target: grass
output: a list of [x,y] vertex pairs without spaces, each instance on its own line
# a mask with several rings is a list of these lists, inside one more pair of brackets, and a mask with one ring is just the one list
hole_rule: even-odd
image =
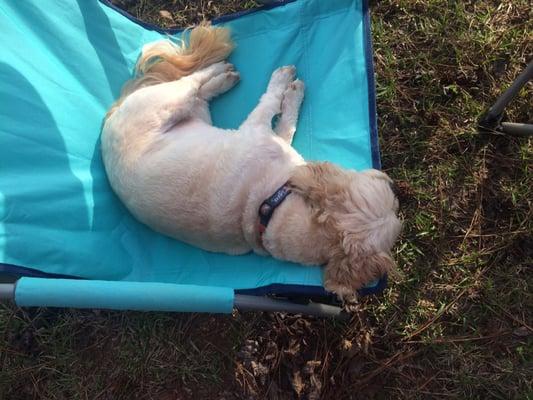
[[[349,323],[277,314],[236,314],[233,318],[202,315],[153,314],[62,310],[0,308],[0,399],[177,399],[290,398],[441,399],[533,399],[533,273],[533,147],[531,139],[476,133],[476,118],[520,72],[533,55],[533,24],[528,0],[472,2],[387,0],[374,3],[372,14],[380,134],[384,169],[399,183],[405,228],[395,255],[404,277],[390,286],[382,297],[362,300]],[[115,1],[144,20],[168,26],[183,25],[256,5],[246,1]],[[531,82],[508,111],[510,121],[533,121]]]

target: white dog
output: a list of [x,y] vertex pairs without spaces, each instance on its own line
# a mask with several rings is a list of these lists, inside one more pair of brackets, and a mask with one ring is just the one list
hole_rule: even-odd
[[[137,64],[137,77],[127,84],[121,97],[108,113],[102,135],[103,158],[111,186],[135,217],[157,231],[209,251],[242,254],[252,251],[281,259],[309,265],[325,265],[325,288],[343,297],[351,297],[359,287],[391,270],[394,265],[390,252],[402,225],[397,217],[398,203],[390,187],[391,180],[382,172],[373,170],[357,173],[326,162],[306,162],[291,146],[305,85],[295,78],[295,68],[291,66],[277,69],[258,105],[237,130],[225,130],[212,126],[208,105],[210,99],[230,89],[240,80],[232,65],[224,62],[233,48],[227,29],[201,25],[191,31],[189,45],[178,46],[168,41],[160,41],[146,46]],[[276,127],[272,131],[271,120],[281,113]]]

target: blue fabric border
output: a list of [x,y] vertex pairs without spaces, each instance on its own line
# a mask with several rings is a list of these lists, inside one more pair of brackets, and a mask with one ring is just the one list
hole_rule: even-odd
[[363,0],[363,17],[364,39],[365,58],[367,75],[368,93],[368,108],[369,114],[370,136],[371,142],[372,164],[375,169],[381,169],[381,164],[379,142],[378,138],[377,123],[376,90],[374,73],[373,52],[370,15],[369,10],[368,0]]
[[[165,29],[151,23],[145,22],[137,18],[120,8],[116,6],[109,0],[97,0],[130,20],[146,29],[158,32],[164,34],[174,34],[182,32],[185,28],[173,28]],[[260,11],[273,9],[293,2],[298,0],[278,0],[270,4],[266,4],[262,6],[224,15],[211,20],[211,24],[217,24],[227,22],[238,18],[247,15]]]
[[[268,285],[249,289],[236,289],[234,293],[261,296],[270,295],[291,296],[324,297],[330,297],[334,299],[333,295],[325,290],[322,286],[289,284],[272,284]],[[5,274],[14,275],[18,277],[47,278],[52,279],[74,279],[83,280],[84,278],[68,275],[48,273],[36,269],[10,264],[0,263],[0,275]],[[357,291],[359,296],[363,296],[380,293],[387,287],[387,276],[383,276],[375,286],[363,288]]]
[[77,277],[68,275],[60,274],[49,273],[41,271],[36,269],[10,264],[0,263],[0,275],[5,274],[14,275],[18,277],[48,278],[57,279],[84,279]]
[[[363,18],[365,59],[367,72],[369,117],[372,163],[374,168],[380,169],[381,165],[377,126],[376,94],[375,86],[372,43],[368,0],[363,0],[362,6]],[[273,284],[251,289],[243,289],[235,290],[235,293],[259,296],[271,295],[292,296],[327,297],[333,298],[332,294],[328,292],[321,286],[310,286],[290,284]],[[35,269],[9,264],[0,263],[0,274],[10,274],[18,276],[43,278],[84,279],[78,277],[59,274],[46,273]],[[142,21],[116,6],[109,0],[98,0],[102,3],[130,20],[146,29],[163,33],[173,34],[181,32],[183,28],[163,29],[153,24]],[[282,0],[256,8],[222,16],[211,21],[215,24],[225,22],[260,11],[271,9],[291,3],[297,0]],[[387,276],[383,276],[374,287],[363,288],[358,291],[359,296],[363,296],[380,293],[387,287]]]
[[[250,289],[236,289],[234,293],[258,296],[274,295],[287,296],[326,297],[334,301],[336,296],[326,290],[321,286],[309,285],[309,286],[293,284],[273,284]],[[380,279],[375,286],[362,288],[357,291],[357,294],[361,297],[369,295],[378,294],[382,293],[387,286],[388,279],[386,275]]]

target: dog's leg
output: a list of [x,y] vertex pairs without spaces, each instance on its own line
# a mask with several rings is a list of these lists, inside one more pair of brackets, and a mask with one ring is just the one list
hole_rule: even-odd
[[273,73],[266,91],[262,96],[259,103],[244,122],[241,127],[251,127],[259,125],[266,125],[270,126],[272,121],[273,117],[281,112],[281,104],[284,92],[286,91],[290,83],[294,80],[295,72],[295,66],[286,66],[277,69]]
[[238,82],[240,78],[238,73],[234,71],[228,71],[214,77],[206,82],[200,87],[199,96],[196,103],[193,116],[200,119],[211,126],[212,122],[209,106],[209,101],[215,97],[229,90]]
[[233,70],[231,64],[220,62],[186,76],[178,80],[148,87],[134,93],[125,101],[121,107],[128,117],[128,123],[138,126],[149,126],[151,130],[156,129],[164,132],[181,121],[192,116],[210,120],[207,103],[200,98],[202,86],[212,80]]
[[198,80],[201,85],[199,91],[197,100],[195,104],[192,116],[198,118],[211,125],[212,123],[208,102],[213,98],[231,89],[240,79],[238,72],[234,71],[234,68],[232,64],[221,62],[222,63],[217,63],[203,70],[197,72],[192,78]]
[[304,82],[297,80],[290,84],[284,94],[281,106],[281,116],[274,130],[276,134],[286,141],[290,145],[292,142],[296,129],[300,107],[304,96]]

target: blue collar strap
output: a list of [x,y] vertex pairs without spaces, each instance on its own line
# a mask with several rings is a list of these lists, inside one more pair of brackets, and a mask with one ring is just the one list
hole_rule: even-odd
[[260,236],[261,238],[275,210],[286,198],[291,192],[289,188],[288,184],[284,184],[271,196],[264,201],[261,205],[259,209],[259,230]]

